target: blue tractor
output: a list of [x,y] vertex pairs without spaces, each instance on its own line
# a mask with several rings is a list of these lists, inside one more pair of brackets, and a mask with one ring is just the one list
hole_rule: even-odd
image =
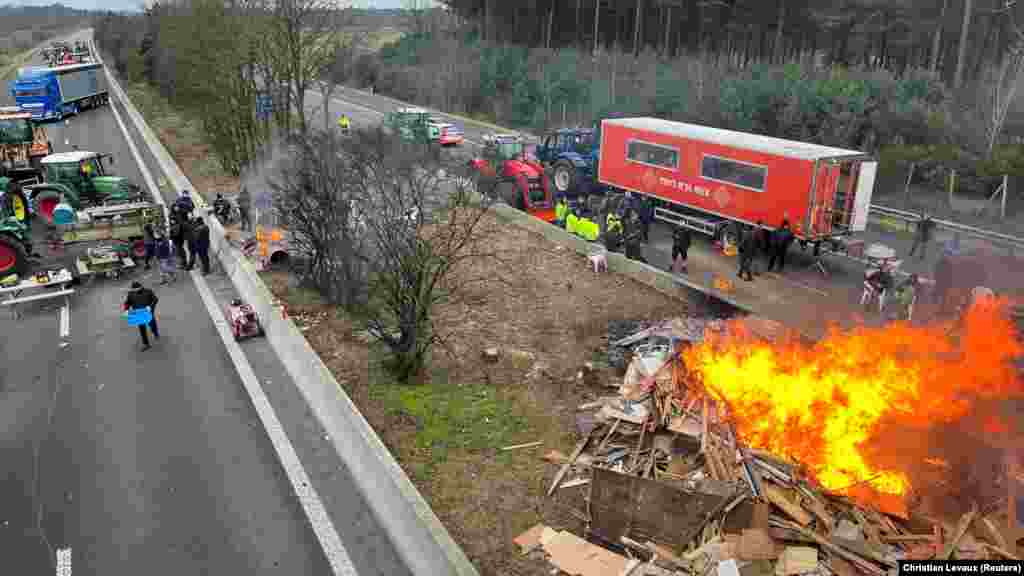
[[570,197],[586,196],[601,191],[597,181],[597,169],[598,147],[595,130],[587,128],[567,128],[557,130],[546,134],[536,149],[536,157],[545,167],[550,172],[555,194]]

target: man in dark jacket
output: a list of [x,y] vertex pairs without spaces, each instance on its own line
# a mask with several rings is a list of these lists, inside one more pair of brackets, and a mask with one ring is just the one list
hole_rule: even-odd
[[[149,308],[152,316],[148,326],[152,331],[158,341],[160,337],[155,312],[155,308],[159,299],[153,291],[141,285],[138,281],[134,281],[131,286],[131,290],[128,294],[123,306],[124,311]],[[146,324],[142,324],[138,326],[142,342],[142,352],[151,348],[148,337]]]
[[771,255],[767,270],[770,271],[775,268],[776,262],[778,263],[778,270],[780,273],[784,271],[786,254],[795,237],[792,232],[788,220],[784,219],[780,228],[775,232]]
[[769,231],[765,228],[762,220],[758,220],[756,227],[753,233],[756,253],[752,268],[755,276],[760,275],[760,271],[761,265],[757,262],[762,258],[768,258],[770,253]]
[[687,257],[692,238],[690,230],[684,227],[680,226],[673,233],[672,256],[672,262],[671,271],[674,273],[687,273]]
[[239,210],[240,220],[240,228],[244,231],[248,231],[250,227],[251,199],[247,187],[243,185],[236,201]]
[[753,234],[751,230],[743,228],[741,232],[738,249],[739,255],[739,265],[738,276],[748,281],[753,281],[751,268],[756,250],[755,246],[756,242]]
[[143,228],[144,236],[143,238],[145,250],[144,270],[151,270],[151,260],[155,257],[156,243],[155,233],[151,223],[146,223]]
[[649,233],[654,217],[654,209],[652,201],[645,195],[640,197],[638,204],[638,211],[640,219],[640,238],[644,244],[649,244]]
[[185,269],[188,261],[188,257],[184,248],[186,240],[183,220],[175,217],[172,221],[170,228],[170,239],[174,246],[174,251],[180,267]]
[[916,231],[911,249],[908,256],[913,256],[920,247],[920,259],[925,260],[928,243],[931,242],[935,225],[934,221],[928,213],[922,213],[922,218],[918,221]]
[[195,253],[198,257],[201,265],[201,269],[204,276],[210,273],[209,249],[210,243],[209,228],[201,218],[197,217],[193,220],[193,230]]

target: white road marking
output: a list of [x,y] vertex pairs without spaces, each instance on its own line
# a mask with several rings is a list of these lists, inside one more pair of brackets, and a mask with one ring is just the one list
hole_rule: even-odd
[[60,309],[59,322],[59,331],[61,339],[66,339],[70,334],[70,309],[68,304],[66,304]]
[[56,553],[56,576],[72,576],[72,551],[70,547],[66,548],[58,549]]
[[[197,271],[193,271],[191,277],[217,330],[275,450],[288,478],[332,569],[333,574],[344,576],[358,576],[354,566],[337,530],[328,514],[318,493],[312,484],[293,446],[279,421],[245,355],[231,333],[223,314],[205,280]],[[157,202],[164,205],[147,166],[143,161],[115,106],[111,104],[111,108],[144,178]],[[110,83],[113,87],[114,79],[110,76]]]

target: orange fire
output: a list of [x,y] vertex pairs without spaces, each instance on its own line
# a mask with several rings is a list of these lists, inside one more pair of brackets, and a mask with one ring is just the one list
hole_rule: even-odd
[[[841,493],[868,486],[882,494],[905,495],[911,486],[911,471],[925,460],[944,462],[941,454],[928,454],[924,439],[933,426],[961,421],[979,401],[1024,397],[1024,387],[1012,360],[1023,355],[1024,350],[1006,313],[1007,301],[992,300],[975,305],[959,323],[950,322],[920,327],[898,322],[882,328],[863,327],[847,332],[832,330],[828,337],[812,346],[798,343],[770,344],[743,337],[740,329],[706,336],[705,342],[682,353],[688,370],[713,398],[727,406],[738,433],[747,444],[802,463],[824,487]],[[919,452],[905,447],[921,445]]]

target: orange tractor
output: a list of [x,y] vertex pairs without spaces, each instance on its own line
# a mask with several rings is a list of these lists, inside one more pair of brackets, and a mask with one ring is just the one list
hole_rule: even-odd
[[480,157],[472,159],[470,165],[475,175],[477,191],[482,195],[495,197],[518,209],[535,216],[547,222],[553,222],[555,218],[555,205],[548,178],[542,165],[526,153],[524,141],[521,136],[509,134],[491,134],[485,136],[483,151]]

